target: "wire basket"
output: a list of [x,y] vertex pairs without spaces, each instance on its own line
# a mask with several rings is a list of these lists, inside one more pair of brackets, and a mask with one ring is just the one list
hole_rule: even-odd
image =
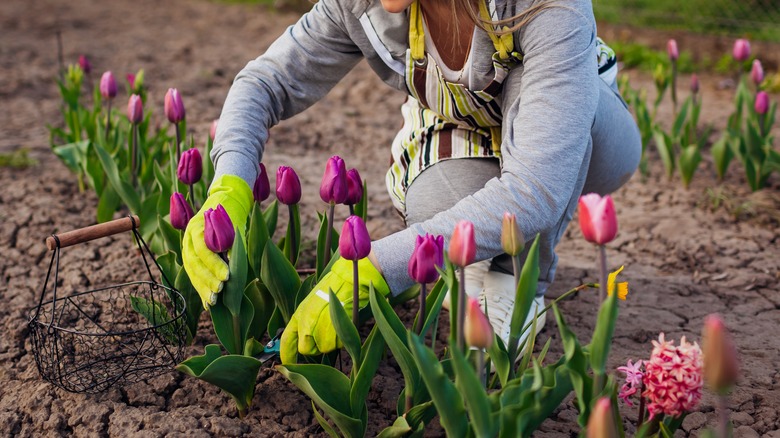
[[[32,349],[38,369],[43,379],[67,391],[79,393],[94,393],[103,391],[116,384],[132,383],[152,377],[168,370],[181,361],[187,336],[184,298],[178,291],[156,281],[149,264],[149,258],[168,285],[172,284],[165,276],[137,229],[139,222],[137,215],[49,237],[46,244],[53,253],[38,305],[32,309],[29,325],[32,341]],[[57,288],[61,248],[118,233],[131,230],[149,276],[149,281],[136,281],[62,295]],[[53,268],[54,278],[52,290],[46,291]],[[48,294],[53,296],[50,300],[44,301]]]

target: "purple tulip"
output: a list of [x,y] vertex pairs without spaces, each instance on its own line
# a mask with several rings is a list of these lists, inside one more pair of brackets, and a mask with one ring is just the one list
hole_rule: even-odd
[[187,224],[194,215],[192,208],[181,193],[175,192],[170,199],[170,223],[175,229],[182,230],[186,229]]
[[229,216],[222,205],[218,204],[215,210],[210,208],[204,213],[205,223],[204,239],[207,246],[210,250],[216,253],[223,253],[227,251],[232,247],[235,237],[235,230]]
[[751,53],[750,42],[746,39],[737,39],[734,44],[733,49],[733,55],[734,59],[740,62],[743,62],[749,59]]
[[100,82],[99,89],[102,96],[107,99],[112,99],[116,96],[117,92],[117,87],[115,79],[111,71],[107,71],[103,73]]
[[677,44],[676,40],[672,39],[670,39],[667,43],[667,52],[669,57],[672,62],[676,61],[679,57],[679,53]]
[[369,234],[365,224],[361,218],[353,215],[346,220],[342,228],[342,232],[339,239],[339,251],[342,258],[354,261],[367,257],[371,250],[371,242]]
[[757,93],[755,100],[754,108],[757,113],[762,115],[766,114],[769,108],[769,97],[766,91],[761,91]]
[[177,175],[180,181],[188,185],[192,185],[201,180],[203,166],[201,154],[197,148],[191,148],[182,153],[177,169]]
[[140,124],[143,120],[143,103],[141,97],[133,93],[130,97],[128,102],[127,113],[128,118],[132,124]]
[[185,119],[185,108],[179,91],[175,88],[169,88],[164,99],[164,111],[168,120],[172,123],[176,124]]
[[348,192],[347,187],[346,170],[344,160],[335,154],[327,161],[325,172],[322,179],[320,189],[320,194],[322,201],[328,203],[341,204],[346,201]]
[[91,64],[88,59],[85,55],[80,55],[78,61],[78,63],[80,67],[85,74],[90,74],[92,70],[92,68]]
[[280,166],[277,171],[276,186],[276,197],[282,204],[289,205],[293,205],[299,203],[301,198],[301,185],[298,177],[294,170],[290,167],[284,166]]
[[214,119],[216,120],[213,120],[210,126],[210,133],[209,131],[210,138],[212,142],[215,140],[218,124],[219,119]]
[[135,90],[135,85],[136,75],[131,73],[127,74],[126,75],[126,79],[129,85],[129,87],[131,90]]
[[347,197],[344,204],[350,205],[354,205],[360,202],[363,196],[363,183],[359,173],[355,168],[348,170],[346,175],[347,181]]
[[696,74],[692,74],[691,76],[690,83],[690,88],[692,93],[695,94],[699,92],[700,88],[700,84],[698,76]]
[[758,86],[763,82],[765,76],[761,61],[757,59],[753,61],[751,72],[751,78],[755,85]]
[[424,236],[418,235],[416,240],[415,247],[408,265],[408,273],[410,277],[417,282],[423,284],[433,283],[440,277],[436,267],[442,267],[444,263],[443,257],[444,251],[444,239],[442,235],[435,236],[427,234]]
[[260,203],[268,198],[270,194],[270,184],[267,172],[265,167],[263,163],[259,163],[259,172],[253,186],[253,192],[254,198],[257,203]]

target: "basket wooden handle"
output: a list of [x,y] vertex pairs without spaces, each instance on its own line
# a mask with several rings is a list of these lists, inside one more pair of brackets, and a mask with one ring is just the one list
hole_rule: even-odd
[[137,214],[107,222],[51,236],[46,239],[46,244],[49,250],[55,250],[57,247],[62,248],[123,232],[129,231],[140,226],[140,220]]

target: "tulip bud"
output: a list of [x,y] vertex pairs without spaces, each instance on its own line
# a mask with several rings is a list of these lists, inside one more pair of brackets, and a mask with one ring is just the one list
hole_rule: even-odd
[[764,91],[759,91],[756,96],[754,106],[755,112],[761,115],[766,114],[769,108],[769,98],[768,94]]
[[294,170],[290,167],[284,166],[280,166],[277,171],[276,186],[276,197],[282,204],[289,205],[297,204],[301,198],[301,185],[298,177]]
[[341,157],[334,155],[327,161],[325,172],[322,179],[320,189],[320,196],[323,202],[339,204],[344,203],[347,197],[347,184],[345,163]]
[[339,252],[342,258],[354,261],[367,257],[371,250],[371,240],[365,224],[359,216],[351,215],[344,223],[339,240]]
[[92,69],[91,63],[89,62],[88,58],[84,55],[80,55],[78,61],[78,63],[80,67],[85,74],[87,74],[91,73]]
[[227,251],[232,247],[235,236],[235,229],[229,216],[222,205],[218,204],[215,210],[210,208],[204,213],[205,223],[204,237],[206,245],[210,250],[216,253],[222,253]]
[[130,90],[135,90],[135,86],[136,76],[135,74],[129,73],[130,74],[126,74],[126,79],[128,83]]
[[451,262],[460,267],[465,267],[473,262],[476,254],[476,245],[473,226],[471,222],[463,220],[457,224],[451,237],[448,255]]
[[175,229],[182,230],[186,229],[187,224],[194,215],[192,208],[181,193],[175,192],[170,199],[170,223]]
[[691,91],[693,94],[697,94],[699,92],[700,88],[700,84],[698,76],[696,74],[692,74],[691,76],[690,83],[690,87]]
[[188,185],[192,185],[200,181],[202,174],[203,166],[201,154],[197,148],[192,148],[183,152],[180,159],[177,169],[177,175],[180,181]]
[[603,197],[595,193],[580,196],[579,203],[579,222],[582,232],[584,238],[588,241],[599,245],[603,245],[613,240],[617,233],[617,219],[613,201],[611,196],[607,195]]
[[619,436],[616,429],[615,422],[610,399],[604,396],[597,401],[590,415],[586,429],[586,438],[616,438]]
[[185,119],[185,110],[181,96],[179,92],[176,88],[169,88],[164,99],[164,111],[169,121],[175,124],[180,122]]
[[468,296],[467,301],[466,315],[464,323],[464,336],[466,344],[472,347],[486,350],[491,347],[494,340],[494,335],[492,327],[487,317],[482,310],[478,301]]
[[512,256],[516,256],[523,251],[525,243],[523,236],[518,227],[515,214],[512,214],[505,212],[503,217],[501,242],[503,248],[506,253]]
[[117,87],[115,79],[111,71],[107,71],[103,73],[100,82],[99,89],[102,96],[107,99],[111,99],[115,97],[117,93]]
[[677,44],[676,40],[672,39],[670,39],[667,43],[667,52],[669,57],[671,61],[676,62],[679,57],[679,53]]
[[347,181],[347,197],[344,204],[350,205],[354,205],[360,202],[363,196],[363,183],[361,178],[357,170],[353,168],[348,170],[346,175]]
[[435,282],[440,277],[436,267],[442,267],[444,263],[443,256],[444,239],[442,235],[436,236],[428,234],[424,236],[418,235],[416,239],[415,247],[408,265],[408,273],[411,278],[419,283],[426,284]]
[[219,119],[216,119],[212,121],[209,134],[212,141],[212,142],[215,140],[218,124]]
[[746,39],[737,39],[734,44],[733,49],[733,55],[734,59],[740,62],[743,62],[749,59],[751,53],[750,42]]
[[724,393],[735,384],[738,377],[738,365],[736,349],[729,333],[720,317],[716,315],[710,315],[705,319],[702,336],[703,370],[704,378],[712,390],[718,393]]
[[751,72],[751,78],[756,86],[760,86],[763,81],[765,76],[761,61],[757,59],[753,61]]
[[270,184],[267,172],[265,167],[263,163],[259,163],[259,172],[253,186],[253,195],[256,202],[259,203],[265,200],[269,197],[270,193]]
[[143,120],[143,104],[140,96],[134,94],[130,96],[128,103],[127,112],[128,118],[132,124],[140,124]]

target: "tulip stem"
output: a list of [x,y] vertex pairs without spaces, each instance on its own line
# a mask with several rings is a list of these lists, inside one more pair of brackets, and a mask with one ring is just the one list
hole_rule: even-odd
[[485,352],[482,348],[477,349],[477,353],[475,357],[475,370],[483,388],[487,388],[487,376],[485,368],[485,359],[484,361]]
[[110,123],[111,111],[111,107],[112,99],[108,97],[107,111],[106,122],[105,135],[105,139],[107,143],[109,139],[109,133],[111,124]]
[[190,201],[193,207],[193,208],[197,208],[194,197],[194,184],[190,184],[189,187],[189,193]]
[[458,322],[457,327],[457,346],[463,351],[465,347],[464,327],[465,319],[465,310],[466,306],[465,299],[465,267],[460,267],[459,277],[457,311]]
[[352,204],[348,204],[349,211],[351,216],[355,214],[354,211],[354,205]]
[[136,168],[137,166],[137,153],[138,131],[138,124],[134,123],[132,125],[132,137],[131,160],[131,174],[132,186],[136,188],[137,182]]
[[334,217],[335,207],[335,203],[330,201],[327,219],[327,228],[325,244],[325,249],[324,256],[325,258],[323,266],[327,266],[330,262],[331,256],[332,234]]
[[677,63],[674,59],[671,62],[672,67],[671,90],[671,97],[673,105],[673,113],[675,119],[677,115],[677,96],[676,89],[677,67]]
[[607,271],[606,250],[604,245],[599,245],[599,254],[600,276],[600,281],[599,285],[600,291],[600,302],[602,302],[606,299],[607,295]]
[[423,332],[426,310],[426,283],[420,283],[421,287],[419,298],[419,307],[417,319],[417,324],[416,330],[419,335],[423,336]]
[[359,285],[358,260],[353,260],[353,302],[352,315],[353,323],[357,329],[359,323]]
[[176,154],[177,166],[179,162],[181,155],[180,147],[181,139],[180,129],[180,125],[177,121],[177,123],[174,123],[176,136]]
[[638,411],[637,430],[641,426],[644,421],[645,411],[645,398],[643,395],[645,388],[644,381],[642,384],[640,391],[640,399],[639,404]]
[[296,231],[295,214],[294,210],[293,205],[288,205],[289,221],[289,227],[290,233],[289,237],[290,243],[290,256],[289,254],[291,265],[295,266],[297,259],[297,250]]
[[719,429],[718,434],[719,438],[727,438],[729,435],[729,420],[728,399],[726,395],[719,395],[717,398],[718,411],[719,419]]

